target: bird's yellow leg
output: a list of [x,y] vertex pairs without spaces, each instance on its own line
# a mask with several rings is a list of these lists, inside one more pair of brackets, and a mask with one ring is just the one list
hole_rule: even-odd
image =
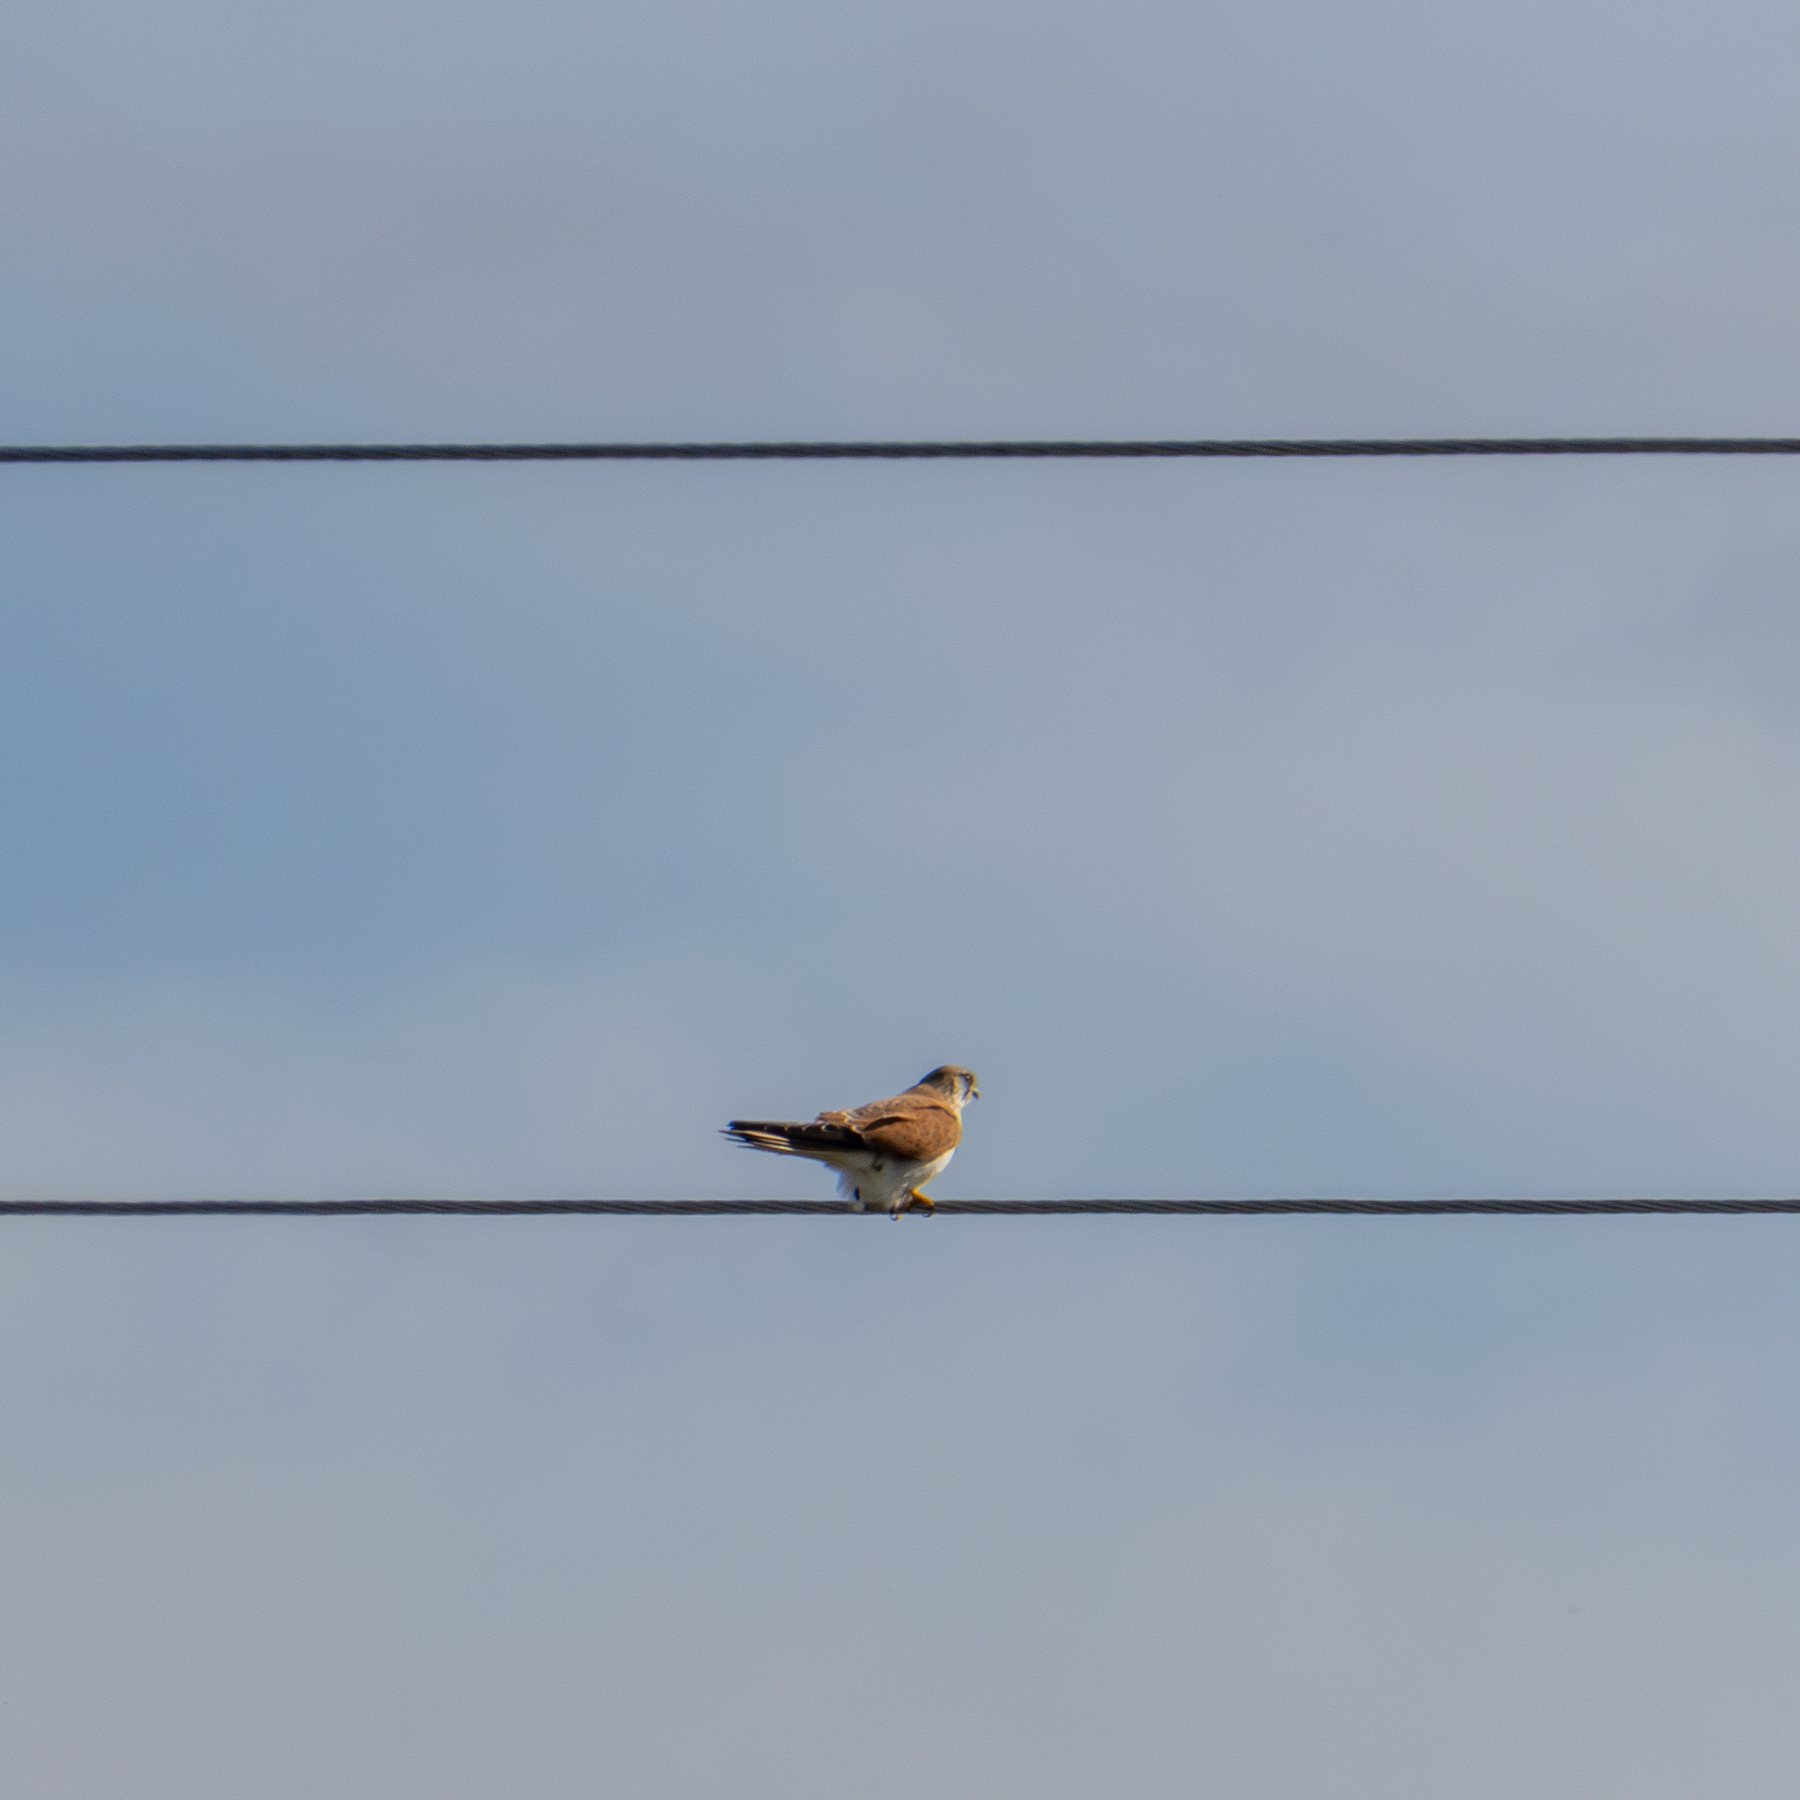
[[895,1219],[908,1210],[918,1210],[929,1216],[935,1216],[934,1200],[920,1189],[911,1189],[893,1206],[890,1216]]

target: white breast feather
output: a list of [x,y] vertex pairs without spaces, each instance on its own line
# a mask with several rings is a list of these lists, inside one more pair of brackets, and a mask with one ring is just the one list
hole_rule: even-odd
[[852,1166],[848,1157],[831,1159],[840,1170],[838,1188],[840,1196],[864,1208],[888,1209],[914,1189],[925,1185],[942,1171],[954,1153],[953,1149],[927,1162],[865,1154],[858,1158],[857,1166]]

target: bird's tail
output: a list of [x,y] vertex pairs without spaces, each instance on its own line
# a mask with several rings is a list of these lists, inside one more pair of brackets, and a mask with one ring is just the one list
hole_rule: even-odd
[[864,1146],[861,1134],[849,1126],[816,1122],[732,1121],[721,1134],[736,1142],[758,1150],[827,1160]]

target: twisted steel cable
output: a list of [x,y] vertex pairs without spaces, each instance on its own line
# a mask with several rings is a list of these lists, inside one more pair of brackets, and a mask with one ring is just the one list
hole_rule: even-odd
[[[1423,1215],[1743,1215],[1800,1214],[1800,1198],[1643,1198],[1494,1198],[1390,1200],[1351,1198],[1194,1199],[1107,1198],[1026,1200],[938,1199],[935,1212],[948,1215],[1058,1215],[1065,1214],[1418,1216]],[[186,1199],[139,1201],[88,1199],[0,1201],[0,1215],[102,1216],[251,1215],[315,1216],[376,1215],[640,1215],[645,1216],[822,1215],[881,1218],[882,1211],[857,1212],[847,1202],[762,1199],[715,1200],[367,1198],[363,1199]]]
[[395,462],[654,461],[1168,458],[1315,458],[1646,455],[1800,455],[1800,437],[1657,437],[1499,437],[1465,438],[838,441],[301,444],[0,445],[0,463]]

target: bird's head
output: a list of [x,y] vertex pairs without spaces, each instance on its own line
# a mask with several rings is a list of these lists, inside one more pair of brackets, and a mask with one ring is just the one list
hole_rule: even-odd
[[918,1083],[919,1087],[933,1089],[941,1093],[959,1112],[969,1099],[980,1097],[976,1077],[973,1071],[956,1065],[944,1065],[933,1070]]

